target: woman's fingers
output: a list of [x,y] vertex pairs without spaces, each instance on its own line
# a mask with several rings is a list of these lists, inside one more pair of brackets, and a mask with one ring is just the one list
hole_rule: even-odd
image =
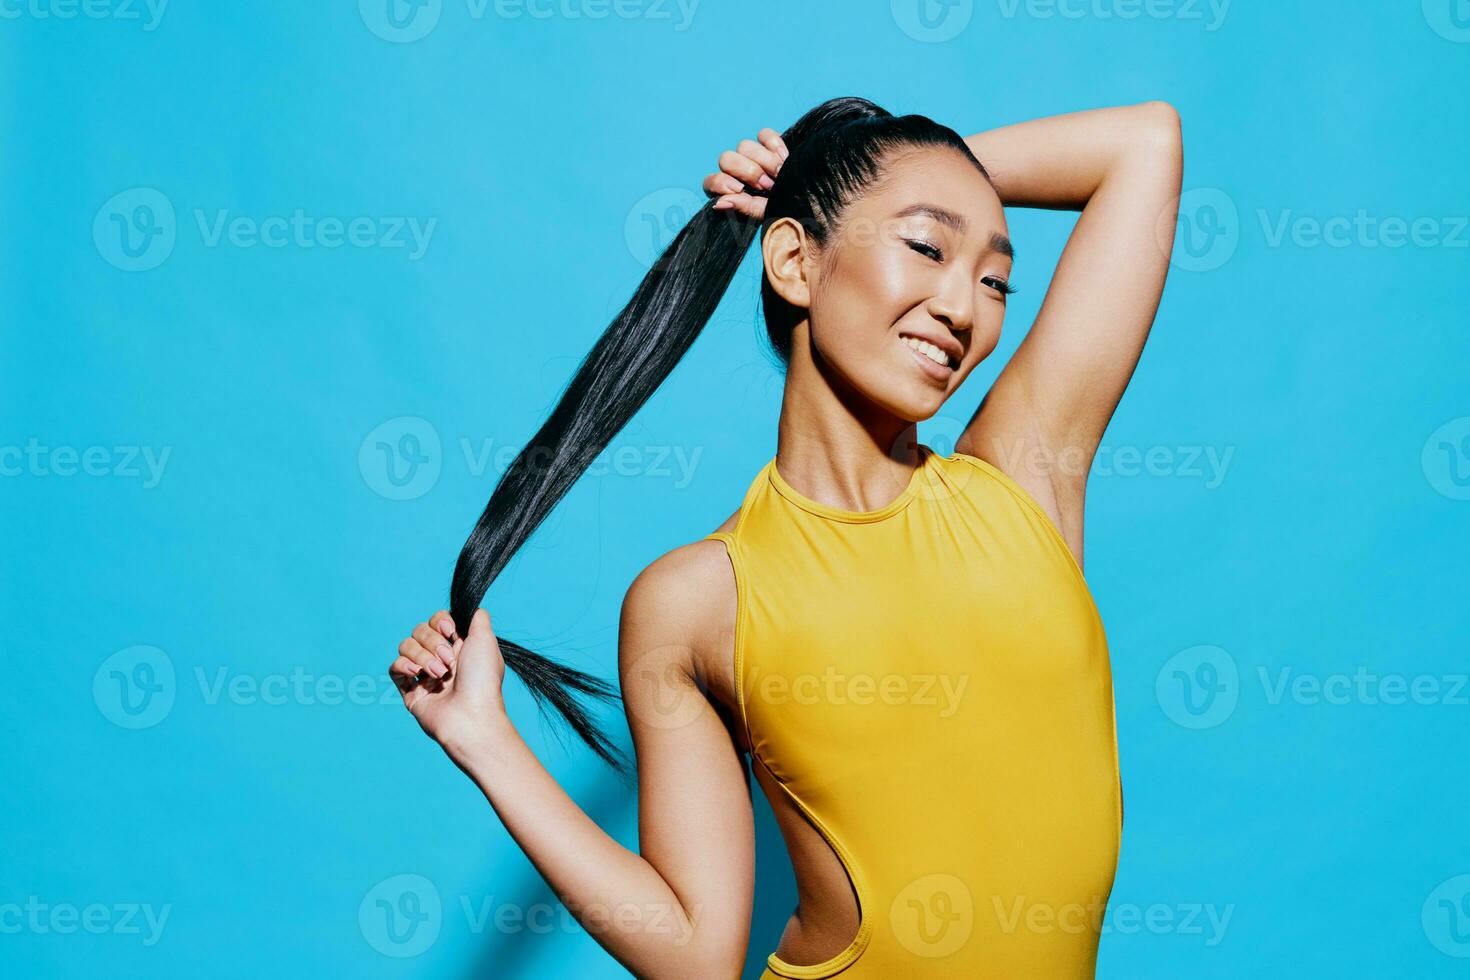
[[419,688],[418,676],[420,668],[415,662],[404,656],[400,655],[390,664],[389,675],[407,701],[409,693]]
[[723,173],[713,173],[707,175],[703,183],[704,190],[711,195],[736,194],[744,191],[745,186],[740,180]]
[[452,641],[456,638],[454,621],[450,613],[441,609],[429,618],[429,624],[446,638]]
[[453,670],[455,659],[450,645],[440,632],[426,623],[420,623],[413,631],[412,637],[420,646],[431,654],[434,659],[442,668],[441,679]]
[[765,176],[772,181],[779,172],[784,159],[774,150],[754,140],[744,139],[737,146],[737,152],[754,161],[762,167]]
[[[721,153],[718,162],[720,171],[741,181],[746,185],[763,190],[769,189],[774,182],[757,161],[736,151],[727,150]],[[743,141],[742,145],[751,142]]]
[[436,682],[446,674],[447,670],[437,656],[433,655],[415,639],[411,637],[402,642],[398,649],[399,656],[406,658],[416,665],[420,674]]
[[779,133],[768,127],[759,131],[758,140],[742,139],[735,150],[723,151],[718,160],[719,171],[708,175],[703,182],[704,191],[717,199],[712,206],[719,210],[733,209],[756,220],[763,220],[766,201],[760,192],[770,190],[789,152]]
[[763,220],[766,202],[765,197],[757,197],[744,193],[722,195],[712,206],[719,211],[733,208],[755,220]]
[[763,146],[777,153],[783,163],[789,157],[789,150],[780,134],[772,128],[767,127],[760,130],[757,137]]

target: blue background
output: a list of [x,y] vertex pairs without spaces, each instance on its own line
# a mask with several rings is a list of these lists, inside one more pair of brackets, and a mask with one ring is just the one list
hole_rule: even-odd
[[[1464,549],[1470,527],[1470,280],[1467,92],[1470,12],[1463,0],[1269,4],[1131,6],[1124,0],[960,4],[928,28],[908,3],[699,3],[686,24],[676,4],[566,2],[544,18],[442,0],[396,29],[375,3],[238,4],[100,5],[67,20],[64,0],[7,0],[0,26],[0,195],[2,604],[12,682],[4,685],[5,805],[0,810],[0,959],[8,976],[623,976],[624,972],[558,910],[528,928],[475,927],[482,907],[550,910],[555,900],[481,797],[399,707],[383,673],[402,634],[443,603],[454,557],[507,457],[542,421],[573,369],[643,276],[647,256],[687,215],[720,151],[831,96],[855,94],[971,132],[1040,115],[1161,98],[1180,109],[1187,143],[1181,244],[1153,335],[1104,447],[1158,452],[1153,470],[1096,472],[1089,501],[1086,569],[1110,636],[1127,808],[1100,977],[1461,976],[1470,955],[1467,717]],[[586,476],[490,592],[497,631],[612,678],[619,601],[641,567],[720,523],[773,450],[782,379],[759,343],[755,249],[703,338],[617,442],[625,463]],[[1037,309],[1074,216],[1016,210],[1009,218],[1021,259],[1002,347],[920,436],[945,452]],[[513,683],[511,710],[544,761],[603,828],[635,847],[635,801],[584,749],[564,747]],[[289,240],[281,247],[208,236],[221,211],[258,222],[300,211],[312,220],[365,218],[357,245]],[[782,845],[762,800],[753,967],[773,948],[795,896]],[[1439,693],[1385,705],[1370,680],[1334,702],[1277,683],[1361,673],[1431,678]],[[21,922],[25,903],[106,907],[95,934]],[[399,909],[405,887],[425,918],[406,945],[384,930],[379,898]],[[422,255],[378,241],[407,216],[435,222]],[[1359,215],[1422,224],[1419,243],[1348,225]],[[122,906],[169,909],[160,937]],[[1312,223],[1336,218],[1336,245],[1311,238]],[[142,450],[165,463],[151,480]]]

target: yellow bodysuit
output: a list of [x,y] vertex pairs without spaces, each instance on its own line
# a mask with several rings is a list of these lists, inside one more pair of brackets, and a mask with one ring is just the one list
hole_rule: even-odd
[[1077,980],[1094,977],[1101,923],[1116,872],[1123,811],[1109,656],[1102,622],[1080,569],[1053,522],[1020,486],[988,462],[959,452],[946,457],[920,445],[921,463],[900,495],[881,509],[857,513],[827,506],[799,494],[768,461],[750,485],[733,529],[707,536],[725,542],[735,574],[738,600],[734,658],[740,713],[754,756],[842,859],[857,898],[861,922],[851,945],[824,962],[797,966],[771,953],[762,978]]

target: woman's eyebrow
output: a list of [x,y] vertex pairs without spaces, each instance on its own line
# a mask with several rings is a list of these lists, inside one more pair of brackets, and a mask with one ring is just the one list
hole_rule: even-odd
[[[963,217],[941,206],[920,202],[908,206],[894,213],[893,218],[900,218],[917,215],[925,215],[950,228],[963,236],[968,224]],[[989,242],[990,249],[1014,260],[1015,252],[1012,242],[1006,235],[996,232],[991,235]]]

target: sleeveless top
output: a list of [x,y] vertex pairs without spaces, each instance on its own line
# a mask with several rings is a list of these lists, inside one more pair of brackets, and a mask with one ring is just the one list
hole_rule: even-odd
[[921,461],[906,488],[886,506],[865,513],[834,508],[804,497],[784,480],[771,458],[751,483],[732,531],[709,534],[727,546],[738,590],[734,664],[740,718],[753,755],[840,858],[857,896],[860,926],[848,947],[820,964],[792,965],[771,952],[761,978],[1000,978],[1093,978],[1101,924],[1115,874],[1123,823],[1110,660],[1102,623],[1080,568],[1055,525],[1030,495],[994,465],[967,454],[940,455],[920,444]]

